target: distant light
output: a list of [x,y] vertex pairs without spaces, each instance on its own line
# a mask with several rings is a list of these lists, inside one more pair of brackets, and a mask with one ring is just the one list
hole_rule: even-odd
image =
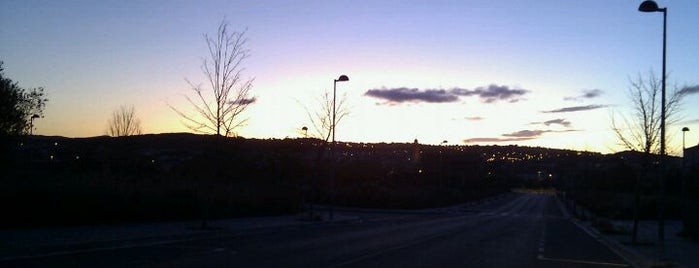
[[152,158],[151,163],[155,163],[155,160],[153,159]]
[[54,156],[52,155],[50,155],[50,160],[54,160]]
[[79,160],[80,158],[77,154],[75,157],[76,160]]
[[58,146],[58,142],[56,142],[55,141],[54,146]]

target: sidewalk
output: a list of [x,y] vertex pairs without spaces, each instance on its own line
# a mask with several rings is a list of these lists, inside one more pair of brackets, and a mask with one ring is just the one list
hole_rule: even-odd
[[679,221],[666,221],[665,228],[665,256],[664,260],[660,261],[657,241],[657,221],[643,221],[639,222],[638,244],[631,244],[630,232],[632,225],[632,221],[613,221],[614,229],[621,232],[618,234],[600,234],[602,238],[621,247],[639,260],[637,264],[642,267],[699,267],[699,242],[676,235],[682,230],[682,223]]
[[[631,244],[631,233],[633,221],[629,220],[602,220],[611,224],[611,228],[615,233],[604,233],[593,226],[594,220],[598,218],[592,213],[581,207],[575,205],[575,211],[569,211],[570,207],[566,207],[559,197],[558,203],[562,212],[576,224],[594,237],[637,267],[699,267],[699,241],[693,240],[676,235],[682,230],[682,221],[672,220],[665,221],[665,252],[663,260],[659,259],[658,238],[658,228],[657,221],[640,221],[637,240],[638,244]],[[576,214],[575,218],[569,217]]]

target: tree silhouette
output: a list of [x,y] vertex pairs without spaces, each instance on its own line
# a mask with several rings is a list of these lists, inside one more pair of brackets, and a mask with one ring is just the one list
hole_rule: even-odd
[[31,133],[32,122],[32,118],[43,117],[43,112],[48,101],[45,95],[43,87],[34,88],[27,90],[20,87],[17,82],[14,82],[10,79],[5,77],[3,73],[2,61],[0,61],[0,135],[21,135]]
[[135,114],[135,109],[133,105],[129,106],[121,106],[112,113],[112,116],[108,122],[107,135],[117,137],[125,136],[140,135],[142,132],[140,121]]
[[225,136],[235,136],[235,130],[247,122],[247,118],[241,118],[241,115],[249,105],[257,100],[249,95],[254,78],[246,79],[241,78],[243,69],[242,63],[249,57],[249,50],[245,48],[247,41],[244,32],[229,31],[227,22],[223,21],[219,24],[216,36],[212,37],[206,34],[204,36],[209,52],[208,58],[204,58],[201,69],[207,79],[211,94],[206,94],[201,85],[196,85],[186,79],[194,92],[194,97],[184,96],[194,109],[194,114],[185,113],[181,110],[169,105],[183,120],[183,124],[193,131],[201,133],[214,133]]
[[[304,107],[306,111],[309,120],[313,126],[314,132],[311,136],[327,142],[331,138],[333,123],[332,121],[333,117],[333,104],[332,93],[328,90],[322,94],[318,100],[318,110],[309,110],[308,107]],[[336,103],[336,111],[335,126],[345,117],[350,114],[346,101],[346,94],[343,94],[341,98]]]
[[[661,100],[661,79],[657,77],[651,70],[646,78],[640,75],[637,79],[630,81],[629,96],[632,106],[633,112],[629,115],[620,114],[621,120],[618,122],[612,115],[612,129],[620,142],[626,149],[647,153],[645,154],[659,153],[660,144]],[[666,124],[670,125],[678,121],[677,117],[683,97],[687,95],[681,90],[674,90],[670,95],[666,103]]]
[[[660,153],[660,123],[662,118],[661,108],[662,80],[655,75],[651,70],[645,78],[639,74],[638,79],[630,81],[629,95],[632,105],[633,111],[630,116],[621,115],[621,122],[617,122],[613,115],[611,121],[613,130],[621,144],[628,150],[643,152],[645,156],[637,174],[634,189],[634,201],[633,224],[631,235],[632,244],[637,242],[638,226],[638,212],[640,200],[641,182],[641,177],[647,175],[651,160],[651,155]],[[666,103],[665,119],[667,126],[677,122],[677,114],[680,108],[681,102],[685,95],[684,91],[675,89],[671,94]]]

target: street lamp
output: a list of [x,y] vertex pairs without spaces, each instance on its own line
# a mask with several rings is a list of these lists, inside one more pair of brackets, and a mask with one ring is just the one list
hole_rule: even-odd
[[332,141],[333,145],[335,143],[335,139],[336,115],[336,86],[337,82],[342,82],[349,81],[349,80],[348,76],[344,75],[340,75],[338,79],[334,79],[333,92],[333,106],[332,127]]
[[683,226],[683,234],[686,230],[687,210],[688,205],[687,204],[687,184],[686,180],[687,180],[685,172],[686,168],[685,149],[686,151],[685,142],[685,135],[690,129],[687,127],[682,127],[682,145],[683,150],[682,159],[682,169],[680,175],[682,180],[681,203]]
[[682,146],[683,150],[683,158],[684,156],[684,151],[686,147],[685,146],[685,133],[691,130],[687,127],[683,127],[682,130],[682,136],[683,140],[682,138],[683,144],[682,142],[683,148]]
[[31,116],[30,121],[30,136],[33,135],[33,123],[34,119],[40,118],[41,117],[37,114],[35,114]]
[[659,179],[659,185],[658,234],[659,257],[661,260],[664,256],[665,245],[664,242],[664,194],[665,190],[664,181],[664,160],[666,152],[665,144],[666,94],[666,29],[667,7],[663,8],[659,8],[656,2],[648,0],[641,3],[638,9],[641,12],[663,12],[663,36],[662,59],[662,81],[661,102],[660,143],[660,159],[659,166],[660,170]]
[[[331,195],[334,196],[335,180],[336,175],[337,171],[337,168],[334,157],[336,148],[335,142],[336,124],[336,86],[337,82],[342,82],[349,81],[348,76],[344,75],[340,75],[338,79],[334,79],[333,88],[333,99],[332,106],[333,104],[332,125],[332,148],[331,153],[333,164],[333,172],[331,185],[332,191]],[[334,213],[334,209],[331,205],[329,216],[329,220],[333,220]]]

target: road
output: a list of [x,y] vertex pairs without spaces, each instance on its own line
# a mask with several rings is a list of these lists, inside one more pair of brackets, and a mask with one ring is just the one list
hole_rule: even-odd
[[238,233],[222,230],[175,239],[164,238],[131,246],[116,246],[91,250],[91,244],[69,249],[54,248],[60,254],[38,254],[20,258],[6,258],[0,262],[3,267],[237,267],[629,267],[627,263],[590,235],[566,218],[561,206],[553,194],[517,193],[477,205],[431,213],[427,212],[379,214],[364,213],[361,219],[351,221],[260,229],[252,232]]

